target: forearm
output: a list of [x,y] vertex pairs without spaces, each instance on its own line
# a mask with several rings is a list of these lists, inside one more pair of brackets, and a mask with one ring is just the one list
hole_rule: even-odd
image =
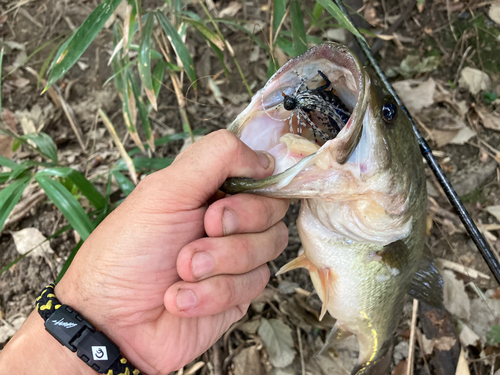
[[9,375],[13,374],[20,375],[36,374],[41,375],[65,375],[69,374],[80,375],[95,375],[96,373],[77,357],[78,356],[62,345],[45,330],[44,321],[36,311],[33,311],[21,328],[10,341],[0,354],[0,375]]

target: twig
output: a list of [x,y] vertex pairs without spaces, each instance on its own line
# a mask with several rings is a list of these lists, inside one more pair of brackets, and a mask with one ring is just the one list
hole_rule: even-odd
[[426,355],[423,344],[422,335],[422,334],[418,328],[416,328],[416,339],[417,337],[419,347],[422,353],[423,361],[424,359],[424,365],[426,369],[428,375],[431,375],[431,373],[429,365],[427,360]]
[[410,336],[409,349],[409,353],[408,358],[406,375],[413,375],[414,362],[415,340],[415,333],[416,325],[418,310],[418,305],[419,303],[417,299],[413,299],[413,308],[411,326]]
[[[62,108],[81,147],[84,153],[86,153],[85,142],[83,141],[83,137],[82,132],[75,116],[74,112],[71,107],[64,99],[57,85],[53,84],[47,91],[52,100],[58,108]],[[34,69],[30,67],[24,68],[31,74],[37,78],[39,77],[38,73]],[[41,81],[42,85],[46,86],[47,82],[43,78]]]
[[213,354],[214,375],[223,375],[222,371],[220,351],[219,345],[219,341],[217,341],[213,346],[212,348]]
[[[183,130],[189,133],[192,141],[194,144],[194,138],[187,114],[186,109],[186,101],[182,92],[180,82],[178,76],[174,72],[169,70],[169,75],[172,82],[177,100],[179,104],[179,110],[181,118],[183,125]],[[160,40],[156,34],[154,34],[158,44],[167,62],[171,63],[171,60],[167,50],[168,46],[164,33],[160,31],[163,43]]]
[[448,260],[441,258],[436,258],[435,260],[436,264],[443,268],[446,268],[451,270],[465,275],[471,278],[475,279],[479,277],[490,281],[490,276],[487,275],[472,268],[464,266],[458,263]]
[[305,366],[303,350],[301,334],[300,329],[298,326],[296,327],[298,340],[300,357],[301,367],[301,374],[304,375],[306,374],[305,370]]

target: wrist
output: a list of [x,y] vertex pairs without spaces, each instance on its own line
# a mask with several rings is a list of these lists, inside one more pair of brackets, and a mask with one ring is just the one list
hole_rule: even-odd
[[26,375],[35,373],[42,375],[48,374],[55,375],[65,375],[69,374],[84,375],[93,375],[97,374],[83,362],[72,352],[61,344],[45,330],[44,321],[36,311],[33,311],[20,329],[10,341],[0,354],[0,375],[13,374]]

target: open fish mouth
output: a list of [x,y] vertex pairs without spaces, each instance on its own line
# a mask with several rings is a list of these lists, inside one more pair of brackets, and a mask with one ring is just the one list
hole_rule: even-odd
[[291,60],[282,67],[253,98],[251,103],[235,120],[228,128],[252,149],[268,151],[275,159],[276,165],[274,174],[281,177],[267,180],[268,185],[279,180],[284,184],[322,155],[326,154],[339,164],[343,164],[356,146],[362,131],[363,119],[367,108],[369,80],[357,57],[345,47],[334,43],[327,43],[312,48],[302,55]]

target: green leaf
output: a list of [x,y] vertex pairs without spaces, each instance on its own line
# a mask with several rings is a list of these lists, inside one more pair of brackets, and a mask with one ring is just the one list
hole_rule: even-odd
[[[119,94],[124,91],[123,84],[123,72],[124,68],[123,66],[122,49],[113,56],[112,63],[113,70],[114,74],[113,75],[115,86]],[[115,22],[113,29],[113,51],[119,43],[121,39],[121,29],[118,22]],[[103,84],[105,85],[109,79]]]
[[[4,48],[2,48],[0,52],[0,88],[2,85],[2,79],[1,81],[2,75],[1,73],[2,69],[2,65],[4,52]],[[1,94],[1,89],[0,92],[0,123],[4,122],[3,121],[2,105]]]
[[153,83],[151,73],[151,41],[154,24],[154,13],[148,13],[147,15],[146,21],[143,27],[139,54],[138,59],[138,67],[140,78],[145,90],[147,96],[155,111],[157,111],[156,97],[153,90]]
[[487,342],[494,344],[496,344],[500,343],[500,325],[493,325],[490,331],[486,333]]
[[44,133],[33,134],[29,134],[18,136],[9,130],[0,130],[0,134],[8,135],[25,144],[41,154],[43,156],[54,161],[56,164],[58,159],[57,153],[57,149],[54,142],[50,136]]
[[3,184],[8,181],[10,176],[11,172],[0,172],[0,184]]
[[3,228],[5,221],[14,207],[19,201],[25,188],[26,188],[29,183],[30,179],[29,177],[25,177],[16,181],[4,188],[0,190],[0,228]]
[[158,98],[159,94],[162,84],[166,67],[167,67],[167,62],[163,61],[165,60],[160,60],[156,65],[153,74],[153,90],[156,98]]
[[105,199],[99,192],[92,184],[92,183],[85,178],[83,174],[71,168],[67,167],[56,167],[54,168],[49,168],[39,171],[36,175],[55,176],[65,178],[67,178],[73,182],[73,183],[89,201],[96,209],[104,208],[105,203]]
[[[159,52],[154,49],[151,48],[150,51],[152,60],[159,59],[163,59],[163,55]],[[140,48],[140,46],[135,44],[131,44],[130,46],[130,50],[134,51],[139,52]]]
[[113,169],[112,174],[119,186],[123,193],[127,196],[132,192],[135,187],[133,183],[125,176],[120,172],[118,170],[114,170]]
[[78,29],[65,47],[58,56],[56,62],[51,71],[45,90],[59,79],[73,66],[97,35],[108,19],[118,6],[121,0],[105,0],[100,4],[94,10]]
[[320,3],[316,2],[314,6],[313,11],[312,13],[315,18],[315,19],[319,19],[324,8],[323,7]]
[[278,37],[276,40],[276,46],[277,46],[284,51],[288,55],[293,57],[295,53],[294,50],[293,42],[283,37]]
[[12,170],[13,170],[19,166],[19,164],[6,158],[5,157],[0,155],[0,166],[4,166],[9,168]]
[[176,54],[182,62],[184,70],[185,70],[189,78],[193,84],[193,88],[196,89],[196,76],[192,59],[186,46],[183,42],[181,38],[174,27],[163,13],[157,11],[156,14],[157,18],[165,33],[169,39],[174,49]]
[[184,20],[191,25],[201,34],[205,37],[205,39],[211,42],[215,45],[221,50],[225,49],[224,48],[224,44],[220,37],[214,32],[201,22],[196,21],[189,18],[185,18]]
[[39,133],[37,134],[27,134],[20,137],[20,138],[31,141],[35,144],[38,151],[44,156],[52,160],[57,163],[58,159],[56,146],[52,139],[48,134],[44,133]]
[[[134,94],[137,106],[143,127],[147,142],[150,148],[155,152],[154,138],[152,133],[151,126],[148,116],[148,111],[146,106],[144,102],[138,85],[133,76],[129,76],[130,80]],[[150,91],[153,93],[154,94],[153,90]]]
[[315,0],[320,4],[335,18],[340,25],[348,30],[353,34],[359,38],[366,42],[364,38],[345,15],[332,0]]
[[[169,166],[173,162],[174,158],[144,158],[138,157],[132,159],[134,165],[137,170],[150,170],[155,171],[163,169]],[[115,164],[115,168],[119,170],[128,170],[125,163],[122,158]]]
[[303,17],[298,0],[291,0],[290,11],[291,20],[292,28],[292,37],[294,49],[294,53],[293,57],[299,56],[307,51],[307,47],[305,27],[303,21]]
[[273,31],[276,32],[284,17],[286,12],[287,0],[274,0],[273,24]]
[[39,164],[31,161],[24,161],[14,169],[11,173],[9,177],[9,181],[17,179],[21,174],[30,168]]
[[38,174],[34,176],[40,186],[45,192],[49,198],[58,208],[63,214],[70,224],[78,233],[83,240],[86,240],[94,228],[92,223],[79,203],[63,185],[45,175]]

